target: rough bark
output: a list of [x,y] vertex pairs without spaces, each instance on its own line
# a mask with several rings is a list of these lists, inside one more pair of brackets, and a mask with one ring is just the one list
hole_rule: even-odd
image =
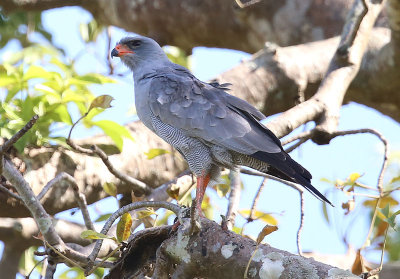
[[[118,26],[130,31],[153,37],[163,44],[175,45],[189,51],[196,46],[222,47],[252,52],[259,50],[263,46],[265,41],[272,41],[284,46],[320,40],[339,34],[341,30],[351,3],[350,1],[340,0],[290,0],[282,1],[264,0],[241,10],[234,0],[222,0],[218,1],[208,0],[203,1],[195,0],[173,0],[157,1],[119,0],[115,1],[101,0],[92,1],[76,0],[63,1],[55,0],[24,1],[18,0],[2,0],[2,6],[6,11],[25,10],[42,10],[61,6],[65,1],[65,5],[80,5],[92,13],[97,20],[104,24]],[[383,19],[380,24],[386,24]]]
[[143,276],[151,276],[158,279],[177,278],[225,278],[240,279],[244,278],[246,267],[254,252],[247,274],[248,278],[285,278],[289,279],[302,278],[360,278],[347,271],[318,262],[313,259],[306,258],[277,249],[267,245],[259,245],[256,252],[256,242],[248,238],[236,234],[230,231],[223,230],[221,226],[207,219],[202,219],[202,230],[197,234],[189,236],[184,234],[184,225],[176,232],[168,237],[168,227],[163,227],[152,229],[147,234],[143,232],[130,243],[121,259],[110,272],[107,279],[122,278],[146,278]]

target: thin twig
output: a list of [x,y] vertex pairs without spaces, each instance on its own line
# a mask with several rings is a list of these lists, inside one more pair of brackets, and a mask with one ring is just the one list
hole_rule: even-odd
[[0,147],[0,175],[3,171],[3,157],[5,152],[14,144],[25,134],[30,130],[37,121],[39,117],[38,115],[34,115],[28,123],[14,135],[1,146]]
[[144,193],[147,195],[152,191],[151,187],[150,187],[145,183],[141,181],[122,173],[113,166],[109,160],[108,157],[104,151],[99,148],[95,145],[92,145],[91,148],[95,154],[99,156],[110,172],[119,179],[132,187],[135,192]]
[[13,185],[22,199],[24,203],[29,210],[45,240],[54,245],[66,246],[63,241],[55,230],[52,220],[40,202],[36,197],[28,183],[21,174],[8,160],[4,160],[4,167],[3,174],[8,181]]
[[377,215],[377,211],[378,205],[380,201],[380,197],[379,199],[377,199],[375,207],[374,212],[370,226],[367,236],[363,245],[360,249],[361,250],[362,250],[366,247],[367,247],[369,243],[369,239],[371,234],[374,227],[375,221]]
[[79,152],[90,155],[96,154],[103,162],[111,173],[124,182],[128,185],[132,187],[132,190],[136,192],[137,194],[141,194],[145,193],[146,195],[151,194],[152,188],[143,182],[122,173],[116,169],[114,167],[109,160],[105,152],[99,148],[95,145],[92,145],[90,149],[83,148],[75,144],[71,139],[72,132],[74,128],[79,122],[82,119],[88,115],[89,111],[88,111],[77,120],[72,126],[68,135],[66,142],[70,147]]
[[63,259],[68,263],[73,265],[74,266],[78,267],[83,270],[83,268],[80,264],[73,260],[67,257],[57,249],[51,245],[45,240],[44,241],[45,243],[47,247],[48,247],[55,253]]
[[39,118],[39,116],[38,115],[34,115],[28,123],[20,130],[13,136],[3,144],[0,148],[0,154],[3,154],[25,134],[30,130],[37,121]]
[[22,198],[18,195],[12,192],[1,183],[0,184],[0,190],[4,192],[14,198],[22,202],[23,202]]
[[385,232],[384,240],[382,249],[381,254],[380,264],[379,267],[373,269],[368,272],[366,278],[369,278],[378,274],[382,271],[383,265],[384,251],[385,251],[387,236],[388,231],[390,226],[388,225]]
[[302,192],[299,192],[300,198],[300,210],[301,208],[300,215],[300,222],[299,227],[297,233],[296,242],[299,256],[303,256],[301,244],[301,235],[304,224],[304,215],[305,217],[304,210],[304,196]]
[[[102,234],[107,234],[107,233],[116,219],[123,215],[125,213],[135,209],[150,207],[157,208],[164,208],[173,211],[177,216],[181,208],[179,206],[168,202],[158,201],[142,201],[140,202],[136,202],[122,207],[110,216],[110,217],[106,222],[101,231]],[[92,265],[98,254],[100,250],[103,240],[99,239],[96,243],[94,248],[92,252],[88,257],[89,261],[89,269],[91,268],[90,265]]]
[[253,221],[255,216],[254,215],[255,209],[256,211],[258,201],[260,197],[262,191],[266,185],[268,180],[264,177],[262,182],[259,187],[257,192],[253,200],[249,215],[248,219],[247,217],[248,222],[249,222]]
[[87,207],[86,197],[81,193],[79,192],[79,188],[74,178],[70,175],[64,172],[60,173],[56,177],[49,181],[39,194],[37,195],[38,200],[42,200],[43,198],[46,194],[53,186],[62,182],[67,182],[71,187],[73,191],[74,195],[75,198],[82,213],[86,228],[91,230],[95,230],[94,226],[91,220]]
[[301,139],[307,138],[307,139],[311,138],[312,134],[313,134],[313,130],[309,130],[298,134],[290,138],[283,141],[282,142],[282,146],[286,145],[294,141]]
[[228,207],[225,220],[226,220],[226,225],[228,229],[232,229],[234,227],[235,221],[236,216],[240,200],[241,190],[241,185],[240,176],[239,172],[235,170],[231,170],[229,174],[230,182],[230,186],[231,190],[228,201]]
[[309,138],[305,137],[304,137],[294,144],[286,149],[285,148],[285,152],[289,153],[291,152],[297,148],[301,145],[305,143],[305,142],[309,140]]
[[303,192],[303,189],[296,184],[297,183],[292,182],[282,179],[278,178],[274,176],[257,171],[250,169],[240,168],[240,172],[245,174],[259,176],[269,178],[273,180],[278,181],[298,191]]
[[102,266],[103,263],[106,262],[107,259],[113,256],[116,252],[120,250],[121,246],[121,245],[122,244],[118,245],[115,249],[105,256],[105,258],[101,260],[102,261],[95,265],[94,266],[91,270],[88,271],[88,275],[89,274],[93,273],[96,268],[97,270],[97,268]]
[[353,134],[368,133],[372,134],[378,137],[381,142],[383,143],[384,147],[384,156],[382,165],[378,179],[377,183],[377,187],[381,195],[383,192],[383,185],[382,187],[384,174],[387,167],[388,153],[388,143],[384,136],[376,130],[368,128],[363,128],[365,129],[361,129],[342,131],[337,131],[331,134],[332,138],[339,136],[349,135]]

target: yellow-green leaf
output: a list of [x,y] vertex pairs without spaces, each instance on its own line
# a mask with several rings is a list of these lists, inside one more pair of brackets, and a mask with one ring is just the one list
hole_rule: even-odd
[[351,183],[355,183],[357,179],[361,177],[362,176],[358,173],[353,173],[347,178],[349,179]]
[[168,150],[155,148],[154,149],[150,149],[149,151],[144,153],[147,157],[147,159],[152,159],[158,156],[165,154],[170,153]]
[[121,242],[127,240],[130,235],[130,229],[132,225],[132,218],[130,214],[128,213],[126,213],[121,216],[120,220],[117,225],[117,238],[119,242]]
[[216,183],[215,188],[219,197],[225,197],[228,192],[230,189],[230,185],[225,183],[220,183],[222,184],[217,184]]
[[92,101],[88,110],[89,111],[94,108],[99,108],[106,109],[111,107],[111,102],[115,99],[111,96],[107,95],[102,95],[97,97]]
[[92,122],[92,124],[97,126],[103,130],[105,134],[107,134],[114,142],[120,151],[122,151],[123,143],[123,139],[124,137],[129,139],[134,140],[129,131],[123,126],[113,121],[107,120],[99,120],[101,121]]
[[[392,197],[390,196],[386,196],[382,198],[381,198],[379,203],[378,206],[379,208],[383,208],[387,206],[388,203],[391,206],[395,206],[399,205],[399,202]],[[370,200],[367,200],[363,202],[363,205],[368,207],[375,208],[376,204],[377,201],[374,199]]]
[[103,184],[103,190],[108,194],[111,196],[112,196],[116,197],[117,195],[117,189],[115,184],[113,183],[112,183],[107,182]]
[[157,213],[151,208],[149,208],[145,210],[136,211],[137,217],[139,219],[140,219],[153,215],[157,215]]
[[104,214],[98,217],[94,222],[100,222],[108,220],[111,216],[113,214],[109,213],[108,214]]
[[[254,219],[259,220],[261,220],[269,224],[276,226],[278,223],[278,222],[271,214],[256,210],[255,210],[253,214]],[[244,218],[248,218],[248,217],[250,213],[250,209],[241,209],[243,210],[239,210],[239,212]]]
[[115,239],[114,237],[105,235],[106,234],[99,233],[95,231],[91,230],[86,230],[81,233],[81,238],[86,239]]

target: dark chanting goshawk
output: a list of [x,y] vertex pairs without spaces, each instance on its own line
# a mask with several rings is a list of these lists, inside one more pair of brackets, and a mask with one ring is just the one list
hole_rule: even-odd
[[261,112],[245,101],[229,94],[221,86],[200,81],[187,69],[170,61],[160,46],[152,39],[141,36],[123,38],[111,52],[111,56],[120,57],[123,63],[132,70],[134,82],[136,111],[141,121],[152,131],[179,151],[186,160],[190,169],[197,176],[196,201],[197,210],[201,215],[201,205],[206,188],[210,181],[218,178],[221,167],[232,169],[242,166],[246,166],[282,179],[300,184],[321,200],[331,204],[311,183],[311,174],[284,151],[278,138],[259,121],[266,118]]

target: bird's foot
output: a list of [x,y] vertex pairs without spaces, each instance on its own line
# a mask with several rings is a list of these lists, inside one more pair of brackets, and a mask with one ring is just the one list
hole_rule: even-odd
[[[201,210],[196,206],[196,202],[194,201],[189,211],[187,211],[187,209],[183,212],[179,214],[178,219],[181,223],[183,226],[183,233],[186,235],[192,235],[198,233],[201,229],[200,217],[204,217]],[[190,217],[190,221],[189,223],[187,219],[185,220],[182,219]],[[181,215],[185,214],[184,217]],[[189,212],[189,216],[187,215]]]

